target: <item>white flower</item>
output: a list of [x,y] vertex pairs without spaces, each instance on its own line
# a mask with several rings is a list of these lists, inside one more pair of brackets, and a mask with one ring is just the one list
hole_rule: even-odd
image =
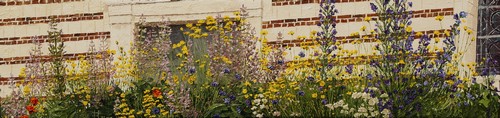
[[269,101],[266,99],[262,99],[263,104],[264,103],[267,103]]
[[371,98],[370,94],[366,93],[362,93],[362,98],[366,99],[370,99]]
[[374,107],[368,107],[368,111],[374,111],[375,110]]
[[260,105],[260,109],[264,109],[265,107],[265,105]]
[[356,118],[360,117],[362,115],[359,113],[355,113],[354,116]]
[[263,117],[263,114],[257,114],[256,117],[261,118]]
[[261,100],[260,99],[256,99],[255,98],[254,103],[260,103]]
[[383,111],[382,109],[382,114],[387,115],[391,114],[390,113],[390,110],[386,109],[384,109]]
[[377,98],[373,98],[369,100],[368,104],[372,106],[378,103],[378,99]]
[[343,109],[349,110],[347,109],[349,109],[347,104],[343,106],[342,105]]
[[253,110],[257,109],[258,108],[254,106],[250,109]]
[[361,94],[356,92],[352,94],[352,98],[356,99],[362,96],[361,95]]
[[262,98],[264,97],[263,94],[258,94],[259,97]]
[[280,116],[282,114],[278,111],[274,111],[276,112],[273,112],[273,116]]
[[363,107],[359,107],[361,108],[358,108],[358,112],[365,113],[367,112],[367,109]]
[[251,113],[255,114],[253,115],[256,115],[258,113],[255,111]]
[[334,105],[330,104],[326,104],[325,106],[332,110],[334,110]]
[[373,112],[371,112],[371,116],[373,117],[377,117],[375,116],[379,115],[379,112],[375,111]]

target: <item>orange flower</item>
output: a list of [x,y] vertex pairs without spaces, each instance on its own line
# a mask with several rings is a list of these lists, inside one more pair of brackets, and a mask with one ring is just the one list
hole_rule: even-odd
[[30,100],[30,103],[34,105],[35,106],[39,103],[38,99],[36,97],[32,97]]
[[153,92],[153,96],[156,97],[157,97],[161,96],[162,92],[158,89],[155,89],[151,92]]
[[23,115],[19,118],[29,118],[29,116],[25,115]]
[[26,108],[29,112],[30,114],[34,112],[36,112],[34,106],[28,105],[30,106],[26,106]]

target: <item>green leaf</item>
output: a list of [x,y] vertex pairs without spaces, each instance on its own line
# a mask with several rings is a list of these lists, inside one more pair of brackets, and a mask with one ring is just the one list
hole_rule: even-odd
[[488,107],[489,105],[490,100],[485,98],[479,101],[479,104],[480,102],[483,106]]

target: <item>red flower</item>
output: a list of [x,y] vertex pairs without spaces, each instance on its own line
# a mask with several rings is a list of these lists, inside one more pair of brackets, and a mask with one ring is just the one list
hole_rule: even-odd
[[34,112],[36,112],[34,106],[28,105],[30,106],[26,106],[26,108],[29,112],[30,114]]
[[155,89],[151,92],[153,92],[153,96],[156,97],[157,97],[161,96],[162,92],[158,89]]
[[29,118],[29,116],[25,115],[23,115],[19,118]]
[[30,103],[34,105],[35,106],[39,103],[38,99],[36,97],[32,97],[30,100]]

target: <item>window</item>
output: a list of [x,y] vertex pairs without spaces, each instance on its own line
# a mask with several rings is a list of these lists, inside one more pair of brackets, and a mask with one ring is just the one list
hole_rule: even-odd
[[[484,58],[489,58],[495,61],[500,62],[500,0],[479,0],[478,21],[478,31],[476,51],[477,56],[476,57],[476,63],[484,62]],[[500,71],[500,66],[498,63],[495,65],[488,65]],[[479,65],[476,71],[481,72],[485,66]]]

